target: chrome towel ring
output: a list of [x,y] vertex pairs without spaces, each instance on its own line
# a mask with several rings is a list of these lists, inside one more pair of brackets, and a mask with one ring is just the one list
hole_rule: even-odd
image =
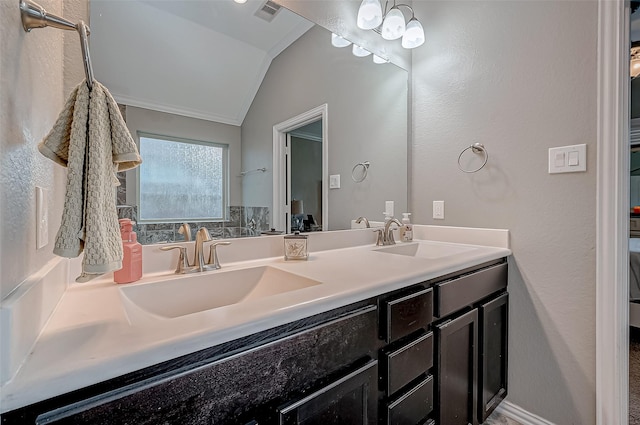
[[[364,162],[358,163],[352,168],[352,173],[351,175],[354,182],[358,183],[362,182],[366,179],[367,175],[370,164],[369,160]],[[356,175],[356,170],[357,172],[360,168],[361,166],[362,170],[359,176]]]
[[[486,149],[483,144],[479,143],[474,143],[474,144],[466,148],[459,154],[458,159],[458,168],[462,171],[466,173],[475,173],[481,169],[487,164],[488,160],[488,153]],[[464,169],[461,164],[461,159],[463,155],[466,151],[471,149],[472,153],[479,154],[484,154],[484,160],[482,164],[478,168],[471,170]]]

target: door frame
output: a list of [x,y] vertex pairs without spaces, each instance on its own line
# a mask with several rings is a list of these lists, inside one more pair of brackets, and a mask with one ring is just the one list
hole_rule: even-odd
[[287,171],[286,150],[287,133],[303,126],[321,119],[322,123],[322,219],[322,230],[327,232],[329,219],[328,214],[328,189],[329,185],[328,160],[329,145],[328,130],[328,105],[326,103],[273,126],[273,216],[272,221],[273,227],[279,230],[284,229],[288,234],[290,226],[286,223],[285,214],[290,218],[290,205],[287,199],[287,192],[286,175]]
[[619,424],[628,423],[628,409],[629,289],[628,275],[629,199],[629,101],[630,97],[629,70],[629,35],[630,25],[629,2],[624,0],[598,0],[597,91],[597,166],[596,223],[596,421],[598,425]]

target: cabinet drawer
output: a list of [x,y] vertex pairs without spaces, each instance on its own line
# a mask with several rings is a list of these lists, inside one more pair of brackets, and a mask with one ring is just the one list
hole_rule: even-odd
[[426,418],[433,409],[433,376],[429,375],[425,379],[399,398],[387,406],[387,425],[414,425]]
[[435,313],[436,317],[441,318],[446,316],[474,303],[491,294],[507,287],[507,263],[502,263],[462,277],[436,285],[436,304]]
[[378,374],[377,361],[371,360],[365,365],[301,399],[278,409],[278,425],[295,425],[312,424],[335,425],[351,424],[356,425],[377,425],[377,403],[375,394],[375,384]]
[[382,363],[386,394],[390,396],[415,379],[422,374],[427,372],[433,365],[433,333],[429,332],[408,343],[399,348],[393,349],[385,349],[382,353]]
[[420,329],[427,330],[429,325],[433,319],[433,288],[427,289],[421,289],[407,295],[394,299],[385,301],[383,310],[385,317],[381,321],[383,329],[383,337],[388,344]]

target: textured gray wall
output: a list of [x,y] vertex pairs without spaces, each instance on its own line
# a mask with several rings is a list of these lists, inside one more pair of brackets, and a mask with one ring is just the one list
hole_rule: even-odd
[[[510,229],[513,258],[510,264],[509,401],[556,424],[595,424],[595,325],[596,77],[597,1],[548,2],[488,1],[431,2],[415,1],[416,15],[429,17],[425,24],[427,43],[413,55],[414,135],[411,201],[415,209],[413,219],[418,223]],[[587,143],[587,173],[547,174],[548,147]],[[484,143],[490,155],[488,166],[476,174],[463,174],[456,165],[459,152],[474,142]],[[445,220],[432,220],[432,200],[445,200]]]
[[[273,126],[325,103],[328,107],[329,174],[341,174],[341,189],[329,190],[329,226],[331,230],[349,228],[351,220],[363,214],[373,221],[383,219],[384,200],[395,200],[397,215],[406,209],[407,202],[407,73],[391,64],[377,65],[372,63],[371,57],[357,58],[352,55],[350,48],[338,49],[331,45],[329,32],[317,25],[274,59],[255,98],[242,126],[242,169],[268,168],[268,173],[245,176],[243,183],[243,205],[272,205],[272,178]],[[358,185],[351,180],[351,171],[355,163],[371,161],[368,179]]]
[[[67,95],[66,88],[78,84],[83,77],[82,62],[78,60],[66,59],[67,55],[76,58],[80,49],[77,33],[51,29],[38,29],[28,33],[24,32],[21,24],[17,1],[0,1],[0,38],[1,42],[0,71],[2,94],[0,98],[0,128],[2,132],[0,162],[1,184],[0,213],[1,269],[0,299],[2,299],[26,278],[39,270],[54,257],[52,253],[53,241],[60,223],[64,193],[66,171],[43,156],[37,151],[37,145],[52,127],[63,105]],[[49,245],[37,251],[35,244],[35,185],[48,189],[49,223]],[[40,4],[49,12],[60,15],[71,13],[79,17],[86,9],[86,0],[39,0]]]

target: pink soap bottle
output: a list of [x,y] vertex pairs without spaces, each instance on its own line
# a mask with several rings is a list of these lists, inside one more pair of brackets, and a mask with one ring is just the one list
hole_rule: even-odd
[[114,272],[114,282],[119,283],[130,283],[139,280],[142,276],[142,248],[141,244],[137,242],[137,236],[133,229],[133,222],[129,219],[120,219],[119,221],[122,240],[123,242],[123,267],[119,270]]

